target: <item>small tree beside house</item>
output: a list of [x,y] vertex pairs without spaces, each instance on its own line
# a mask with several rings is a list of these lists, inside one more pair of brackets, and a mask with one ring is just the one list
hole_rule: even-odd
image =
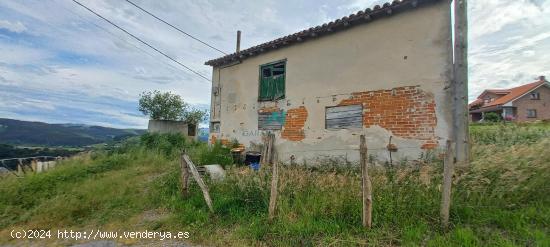
[[151,92],[144,92],[140,94],[139,107],[139,111],[150,118],[148,127],[148,131],[154,133],[180,133],[195,139],[197,136],[197,128],[199,123],[207,119],[207,113],[206,111],[190,107],[179,95],[168,92],[161,92],[156,90]]

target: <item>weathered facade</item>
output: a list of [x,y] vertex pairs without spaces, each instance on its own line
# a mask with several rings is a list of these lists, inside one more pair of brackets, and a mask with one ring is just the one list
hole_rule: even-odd
[[247,146],[261,142],[263,132],[272,131],[276,134],[276,148],[279,160],[314,163],[320,159],[340,157],[351,161],[358,160],[359,135],[366,134],[369,153],[382,160],[387,160],[389,156],[387,146],[391,136],[398,151],[392,153],[393,159],[417,159],[422,152],[443,147],[447,139],[451,136],[452,122],[450,79],[452,67],[451,27],[450,6],[448,1],[428,0],[404,0],[366,10],[324,25],[281,38],[234,54],[207,62],[213,69],[210,140],[229,141],[235,139]]

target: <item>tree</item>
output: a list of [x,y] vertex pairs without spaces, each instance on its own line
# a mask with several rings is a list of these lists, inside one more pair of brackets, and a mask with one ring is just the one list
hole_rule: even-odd
[[192,124],[196,126],[199,123],[206,120],[208,116],[208,114],[206,110],[202,110],[194,108],[193,109],[187,110],[183,112],[182,120],[190,124]]
[[139,105],[139,109],[144,115],[148,115],[153,120],[164,120],[183,121],[189,124],[195,125],[207,119],[208,115],[207,111],[194,108],[189,108],[189,105],[178,95],[168,92],[162,93],[156,90],[152,92],[143,92],[140,96]]
[[161,93],[160,91],[156,90],[152,92],[143,92],[140,96],[139,105],[139,109],[144,115],[148,115],[152,120],[181,120],[185,112],[187,112],[188,104],[184,102],[182,98],[179,95],[173,94],[170,92]]

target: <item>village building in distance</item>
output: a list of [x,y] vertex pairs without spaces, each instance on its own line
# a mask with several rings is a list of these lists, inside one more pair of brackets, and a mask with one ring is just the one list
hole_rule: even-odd
[[381,160],[389,160],[388,144],[391,138],[393,159],[417,159],[426,151],[443,149],[446,141],[452,136],[453,122],[451,86],[452,56],[451,21],[451,10],[449,1],[437,0],[403,0],[374,7],[340,19],[243,50],[238,45],[235,53],[206,62],[213,67],[210,124],[210,141],[229,142],[235,140],[248,147],[261,143],[263,134],[270,131],[276,134],[275,147],[280,161],[287,162],[294,160],[298,162],[338,157],[351,161],[359,160],[358,144],[360,135],[365,133],[370,154]]
[[503,120],[510,121],[523,122],[539,120],[550,120],[550,84],[544,76],[540,76],[538,81],[508,89],[488,89],[478,96],[477,99],[469,104],[470,120],[475,122],[483,121],[485,114],[491,112],[497,113]]

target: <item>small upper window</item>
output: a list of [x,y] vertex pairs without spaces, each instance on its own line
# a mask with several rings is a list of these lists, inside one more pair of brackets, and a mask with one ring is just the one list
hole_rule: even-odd
[[285,97],[285,83],[286,65],[286,61],[282,61],[263,65],[260,68],[261,73],[260,77],[259,86],[259,101],[265,101],[276,100],[281,99]]
[[220,133],[220,122],[211,122],[210,132],[213,133]]
[[537,116],[537,111],[534,109],[527,109],[527,117],[530,118],[536,118]]
[[530,94],[530,99],[533,100],[539,100],[540,98],[540,93],[538,92],[534,92]]

